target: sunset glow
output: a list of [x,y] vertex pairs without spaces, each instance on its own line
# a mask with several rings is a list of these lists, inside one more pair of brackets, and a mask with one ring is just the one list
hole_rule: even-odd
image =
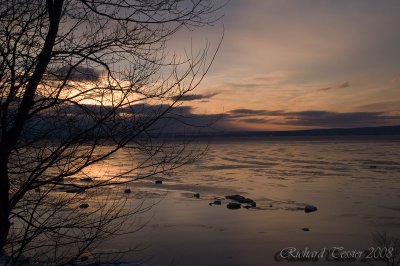
[[[348,127],[395,125],[400,124],[400,65],[398,55],[400,40],[398,32],[400,5],[399,1],[320,1],[298,0],[271,1],[253,0],[249,1],[231,1],[224,12],[223,22],[225,31],[222,45],[210,73],[197,91],[197,98],[185,104],[193,107],[193,112],[197,114],[221,114],[243,109],[256,111],[229,119],[230,124],[251,130]],[[221,36],[222,26],[216,25],[201,35],[217,43]],[[187,42],[187,35],[183,34],[175,42]],[[328,115],[325,119],[318,114]],[[305,118],[303,112],[308,112]]]

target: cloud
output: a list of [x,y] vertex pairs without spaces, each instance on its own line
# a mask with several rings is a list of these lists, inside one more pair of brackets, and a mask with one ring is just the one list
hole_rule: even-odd
[[57,70],[52,73],[57,79],[62,80],[69,74],[69,75],[68,79],[74,81],[96,81],[100,79],[101,74],[98,70],[94,68],[81,66],[77,66],[71,69],[71,66],[64,66]]
[[227,86],[232,88],[236,88],[249,89],[258,88],[264,85],[260,83],[258,83],[236,82],[230,82],[226,83]]
[[59,106],[50,112],[39,113],[32,117],[24,129],[23,135],[29,138],[67,138],[78,135],[90,139],[93,135],[107,138],[110,136],[121,137],[127,134],[134,135],[144,131],[148,134],[164,134],[209,132],[219,130],[237,131],[237,127],[229,121],[224,119],[224,115],[220,114],[211,114],[207,115],[195,114],[191,106],[179,106],[172,108],[166,104],[138,104],[114,110],[112,106],[99,106],[87,104],[79,105],[71,105]]
[[344,82],[336,86],[328,87],[326,87],[318,89],[318,91],[328,91],[336,89],[340,89],[347,88],[351,86],[350,82],[346,81],[347,82]]
[[279,110],[269,111],[271,110],[263,110],[243,109],[234,109],[227,113],[227,117],[232,118],[239,118],[253,116],[278,116],[284,113],[283,111]]
[[239,121],[252,124],[265,124],[271,120],[269,120],[261,118],[249,118],[247,119],[242,119]]
[[[269,128],[302,129],[329,128],[350,128],[391,125],[400,125],[400,115],[383,112],[333,112],[321,110],[290,112],[281,110],[237,109],[221,114],[196,114],[192,106],[178,106],[169,110],[169,105],[161,104],[156,105],[146,104],[138,104],[120,109],[113,115],[103,120],[112,109],[112,106],[97,106],[88,104],[80,106],[72,105],[60,106],[52,112],[41,113],[30,120],[25,129],[24,136],[43,138],[45,137],[60,138],[72,136],[84,131],[84,136],[88,138],[95,134],[106,137],[110,135],[123,136],[128,132],[135,135],[142,130],[145,125],[152,124],[149,128],[144,129],[150,134],[200,133],[220,131],[242,131],[258,129],[265,130]],[[94,127],[97,121],[102,121],[100,126]],[[163,116],[155,122],[159,115],[165,112]]]
[[400,100],[390,100],[386,101],[374,102],[361,105],[356,107],[356,110],[361,110],[359,111],[366,110],[381,112],[399,112],[400,114]]
[[225,116],[225,119],[242,122],[250,124],[257,124],[289,126],[317,128],[354,127],[365,127],[370,126],[393,125],[400,124],[400,116],[396,115],[391,115],[384,112],[333,112],[317,110],[294,112],[287,112],[280,110],[263,110],[241,109],[230,110]]
[[237,89],[248,89],[263,88],[268,87],[275,86],[284,82],[288,77],[289,73],[284,71],[273,71],[265,74],[251,75],[246,75],[242,73],[235,73],[233,70],[233,73],[229,71],[225,74],[230,76],[230,81],[224,83],[224,86]]
[[290,112],[279,110],[242,109],[235,109],[228,112],[224,115],[224,119],[258,126],[262,125],[269,126],[282,126],[286,128],[290,127],[297,128],[325,128],[346,127],[344,128],[355,127],[379,126],[388,125],[396,125],[400,124],[400,115],[391,114],[384,112],[333,112],[321,110],[314,110],[294,112]]
[[337,87],[341,88],[345,88],[350,87],[350,83],[349,82],[345,82],[341,84]]
[[331,87],[327,87],[323,88],[317,90],[319,91],[328,91],[334,89]]
[[179,99],[179,96],[172,97],[173,100],[175,101],[179,100],[180,101],[190,101],[203,100],[207,100],[219,94],[220,93],[215,92],[214,93],[202,94],[186,94],[182,96]]
[[390,80],[389,83],[393,84],[397,84],[400,83],[400,74],[397,75]]

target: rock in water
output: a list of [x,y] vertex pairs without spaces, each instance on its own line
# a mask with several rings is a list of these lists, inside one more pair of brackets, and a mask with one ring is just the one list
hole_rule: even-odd
[[227,206],[228,209],[239,209],[241,208],[241,204],[239,203],[228,203]]
[[310,229],[308,228],[302,228],[303,231],[310,231]]
[[249,198],[245,198],[243,199],[236,200],[240,203],[249,204],[255,203],[253,202],[255,201]]
[[199,199],[200,198],[200,194],[198,193],[196,193],[192,196],[195,198]]
[[249,204],[253,207],[256,207],[252,205],[256,205],[255,201],[249,198],[245,198],[245,197],[241,195],[237,195],[237,194],[235,195],[230,195],[225,197],[228,199],[233,200],[243,204]]
[[304,209],[304,212],[309,213],[309,212],[313,212],[317,211],[317,207],[313,206],[314,205],[306,205]]
[[236,201],[245,200],[245,197],[244,197],[240,195],[230,195],[225,197],[228,199],[234,200]]
[[162,184],[162,181],[161,180],[157,180],[156,179],[155,184]]
[[216,205],[221,205],[222,204],[221,200],[216,200],[212,203]]

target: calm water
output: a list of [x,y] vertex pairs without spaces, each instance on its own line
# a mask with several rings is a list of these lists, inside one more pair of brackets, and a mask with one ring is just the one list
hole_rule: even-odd
[[[149,265],[332,265],[324,259],[314,262],[276,262],[273,256],[285,247],[293,247],[300,250],[320,251],[334,247],[343,247],[345,251],[360,251],[376,246],[371,239],[374,233],[383,233],[400,238],[400,143],[397,139],[359,140],[319,140],[233,141],[216,141],[210,144],[206,155],[194,165],[187,166],[167,176],[159,177],[164,180],[162,185],[153,185],[151,180],[138,182],[129,186],[135,193],[130,196],[134,202],[138,194],[147,196],[144,204],[159,203],[149,211],[138,215],[138,223],[148,221],[147,225],[135,234],[118,237],[105,245],[114,249],[122,249],[140,244],[143,250],[127,255],[128,260],[142,259]],[[226,209],[226,199],[221,206],[208,204],[229,194],[241,194],[257,201],[257,208],[233,210]],[[318,206],[318,211],[306,214],[301,209],[307,204]],[[193,198],[193,193],[200,193],[200,199]],[[333,265],[355,265],[351,262]],[[118,161],[125,160],[121,154]]]

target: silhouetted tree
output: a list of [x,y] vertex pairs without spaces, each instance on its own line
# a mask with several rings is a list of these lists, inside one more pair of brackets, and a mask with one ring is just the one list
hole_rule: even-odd
[[[16,0],[6,1],[0,0],[0,225],[0,249],[14,259],[9,263],[16,263],[16,259],[25,254],[37,261],[41,259],[50,263],[71,264],[90,247],[119,230],[123,221],[138,209],[130,209],[114,195],[104,198],[104,191],[98,192],[103,187],[126,183],[174,169],[191,160],[190,151],[185,151],[185,146],[169,145],[151,139],[164,125],[175,118],[172,111],[183,95],[196,88],[208,70],[215,54],[208,56],[209,46],[194,54],[189,51],[184,58],[167,52],[166,43],[180,28],[191,29],[214,22],[217,7],[212,0],[110,0],[104,1],[82,0]],[[100,165],[104,165],[117,152],[131,157],[132,165],[116,173],[86,177]]]
[[396,266],[400,265],[400,240],[398,237],[389,235],[386,233],[376,233],[373,237],[373,244],[377,246],[373,246],[374,249],[370,249],[365,252],[366,259],[365,257],[366,262],[372,265],[377,265]]

